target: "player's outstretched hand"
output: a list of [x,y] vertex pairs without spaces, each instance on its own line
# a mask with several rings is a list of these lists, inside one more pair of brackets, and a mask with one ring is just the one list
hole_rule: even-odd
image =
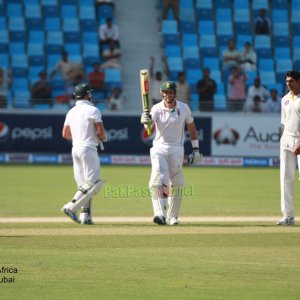
[[141,123],[145,125],[151,124],[152,122],[151,115],[147,113],[142,113],[141,118]]
[[189,165],[195,165],[202,160],[202,155],[199,151],[199,148],[193,148],[193,152],[188,156],[188,161]]

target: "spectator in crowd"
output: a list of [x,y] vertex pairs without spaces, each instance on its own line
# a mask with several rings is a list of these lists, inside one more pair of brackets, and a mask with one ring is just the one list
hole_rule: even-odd
[[256,71],[257,69],[257,55],[250,42],[246,42],[244,45],[244,48],[241,54],[241,59],[240,63],[243,70],[246,71]]
[[233,67],[231,71],[231,74],[228,79],[230,86],[230,91],[228,97],[228,110],[231,111],[242,111],[243,108],[245,104],[246,94],[246,84],[247,78],[243,71],[240,67]]
[[256,95],[253,100],[253,104],[252,102],[247,108],[249,112],[253,112],[258,113],[267,112],[265,104],[260,97],[261,96]]
[[197,92],[199,96],[199,110],[202,111],[213,111],[214,109],[214,95],[217,91],[217,86],[216,82],[212,79],[210,77],[210,69],[206,67],[203,71],[203,78],[197,82]]
[[122,90],[121,87],[113,87],[111,92],[109,96],[107,98],[107,103],[108,109],[113,110],[119,110],[123,109],[124,105],[125,101],[126,103],[127,98],[125,94]]
[[39,72],[39,77],[40,79],[36,82],[34,83],[31,89],[31,99],[30,101],[32,105],[37,104],[49,104],[51,108],[53,104],[52,95],[52,89],[51,85],[48,80],[46,71],[43,70]]
[[232,67],[238,66],[241,57],[240,53],[236,48],[235,40],[231,39],[228,41],[228,47],[222,54],[222,65],[223,71],[227,71],[232,69]]
[[0,68],[0,108],[6,108],[7,106],[7,101],[8,91],[10,87],[12,82],[12,78],[11,69],[9,69],[7,70],[7,74],[5,74],[5,72],[3,68]]
[[74,81],[73,80],[78,74],[83,76],[83,70],[81,64],[77,63],[73,63],[69,61],[68,56],[68,52],[66,51],[62,51],[61,56],[61,60],[59,60],[54,68],[51,72],[50,74],[50,78],[52,78],[58,71],[62,73],[63,78],[67,81],[66,82]]
[[163,20],[167,18],[168,13],[169,9],[172,9],[174,17],[175,20],[179,21],[179,0],[165,0],[163,1],[162,14],[162,18]]
[[261,8],[259,11],[259,15],[255,22],[255,34],[260,35],[269,35],[270,33],[271,24],[270,20],[267,15],[267,12],[265,8]]
[[101,68],[102,70],[106,68],[121,68],[121,64],[120,59],[121,53],[120,48],[118,48],[113,40],[110,40],[109,44],[109,48],[103,50],[102,55],[102,59],[103,57],[104,61],[101,66]]
[[246,111],[249,111],[249,106],[253,105],[254,97],[258,95],[262,101],[262,102],[266,102],[270,95],[269,91],[263,86],[261,85],[261,81],[259,77],[256,77],[254,80],[254,85],[249,86],[247,93],[245,108]]
[[178,75],[178,80],[176,83],[177,87],[176,98],[177,99],[187,104],[191,103],[190,102],[191,88],[189,84],[186,80],[186,76],[184,72],[179,72]]
[[105,44],[109,45],[112,40],[118,47],[120,46],[119,37],[119,27],[118,25],[113,23],[113,19],[110,17],[106,19],[106,23],[99,26],[99,35],[100,45],[101,47],[104,43]]
[[94,69],[92,72],[88,73],[88,78],[89,84],[93,91],[106,93],[105,80],[105,73],[100,68],[100,64],[99,62],[95,62],[93,65]]
[[169,76],[169,69],[166,57],[163,57],[164,69],[164,71],[156,71],[154,72],[155,63],[155,59],[152,55],[150,58],[150,68],[149,66],[150,74],[150,78],[152,103],[153,105],[161,101],[161,97],[160,90],[161,87],[163,82],[167,80]]
[[280,113],[281,111],[281,98],[279,97],[278,92],[276,89],[271,89],[270,94],[270,96],[266,103],[266,108],[267,112],[276,113]]

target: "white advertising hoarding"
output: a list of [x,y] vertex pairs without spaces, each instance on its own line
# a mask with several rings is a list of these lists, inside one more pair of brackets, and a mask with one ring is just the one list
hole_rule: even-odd
[[236,116],[233,114],[225,116],[227,115],[214,116],[212,120],[212,156],[244,156],[267,157],[279,157],[280,132],[280,115],[275,114],[269,115],[264,114],[260,115],[249,114]]

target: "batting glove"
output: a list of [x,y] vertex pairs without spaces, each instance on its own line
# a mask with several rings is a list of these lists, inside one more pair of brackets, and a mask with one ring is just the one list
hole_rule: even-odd
[[145,125],[152,124],[152,119],[150,114],[146,113],[142,113],[141,118],[141,123]]
[[199,148],[193,148],[193,152],[188,156],[188,161],[189,165],[195,165],[202,160],[202,155],[199,151]]

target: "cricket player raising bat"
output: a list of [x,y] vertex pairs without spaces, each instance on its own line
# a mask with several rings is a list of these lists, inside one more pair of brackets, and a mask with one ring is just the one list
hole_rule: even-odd
[[155,125],[156,129],[156,134],[153,142],[153,146],[150,150],[152,169],[149,185],[151,193],[154,216],[153,222],[162,225],[168,224],[173,225],[180,224],[178,219],[182,195],[182,190],[185,185],[185,181],[182,171],[182,167],[184,156],[184,129],[186,124],[190,134],[193,151],[188,158],[189,164],[193,165],[200,161],[202,156],[199,152],[199,143],[196,130],[191,111],[188,105],[175,99],[177,88],[175,82],[167,81],[161,85],[160,93],[162,97],[162,101],[154,105],[151,110],[151,113],[143,112],[141,116],[141,123],[147,128]]

